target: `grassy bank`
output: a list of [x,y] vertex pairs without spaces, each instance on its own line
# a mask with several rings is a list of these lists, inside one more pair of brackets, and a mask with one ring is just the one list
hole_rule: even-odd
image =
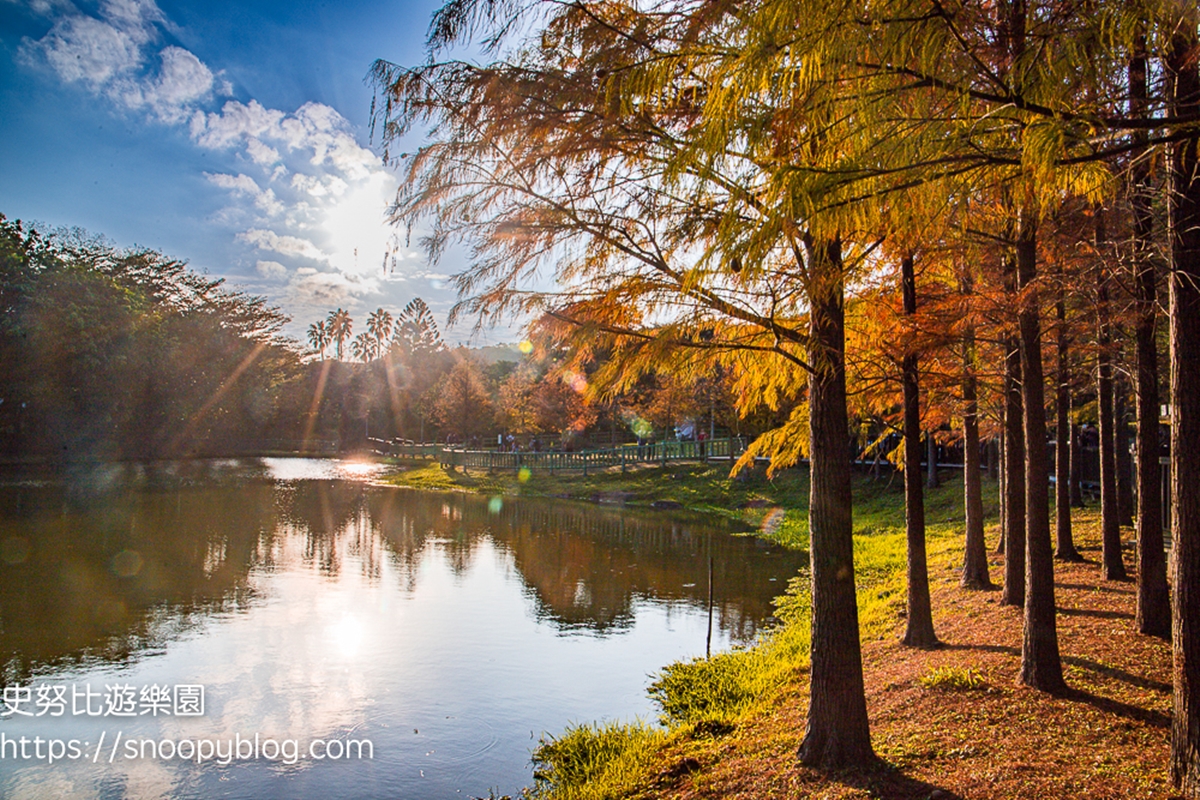
[[[855,560],[866,691],[878,766],[865,772],[829,775],[802,768],[794,757],[803,733],[808,691],[809,613],[806,575],[797,576],[778,603],[781,624],[751,647],[663,667],[651,688],[663,725],[628,724],[578,725],[543,739],[534,755],[537,783],[528,793],[539,800],[617,800],[621,798],[895,798],[1170,797],[1165,779],[1171,702],[1169,645],[1133,631],[1134,586],[1100,580],[1097,511],[1075,512],[1076,542],[1088,561],[1078,565],[1055,565],[1060,644],[1070,692],[1055,698],[1014,685],[1020,662],[1021,610],[997,605],[998,592],[965,591],[957,585],[961,556],[961,487],[955,474],[943,487],[927,494],[928,552],[936,628],[946,648],[921,652],[899,646],[905,591],[904,505],[901,483],[856,477],[854,495]],[[668,499],[690,508],[739,517],[758,526],[759,535],[800,551],[807,548],[807,478],[803,471],[788,471],[769,482],[761,475],[730,481],[722,469],[696,466],[579,476],[462,475],[424,466],[392,477],[392,482],[417,488],[624,501],[638,506]],[[995,484],[984,481],[989,544],[997,541]],[[1003,556],[991,555],[992,580],[1002,579]]]
[[[602,798],[653,797],[679,783],[695,784],[720,755],[732,735],[756,719],[767,717],[804,682],[809,661],[809,603],[807,574],[794,578],[785,596],[779,598],[777,616],[783,623],[752,647],[665,666],[650,689],[661,713],[662,728],[638,724],[573,727],[557,737],[545,739],[534,756],[539,782],[532,795],[553,800],[598,800]],[[890,634],[904,605],[905,546],[901,481],[872,481],[860,475],[855,484],[855,552],[861,632],[864,640],[878,640]],[[686,474],[639,475],[631,488],[643,499],[662,492],[689,506],[736,514],[758,525],[761,536],[795,549],[807,550],[807,477],[803,471],[787,471],[771,482],[759,477],[734,482],[699,468]],[[962,494],[956,482],[932,493],[929,499],[929,559],[946,573],[954,562],[960,531],[956,522]],[[588,491],[612,491],[625,482],[619,475],[590,478]],[[573,479],[565,479],[559,488],[568,488]]]
[[556,497],[600,501],[617,501],[636,506],[651,506],[654,502],[678,505],[696,510],[734,513],[749,506],[768,504],[794,505],[807,500],[807,477],[800,471],[788,471],[774,481],[768,481],[761,474],[745,475],[739,479],[728,478],[728,465],[672,464],[665,467],[654,465],[636,465],[623,472],[616,468],[591,474],[499,471],[495,472],[449,470],[429,462],[397,463],[397,471],[383,479],[389,484],[425,490],[470,492],[505,496]]

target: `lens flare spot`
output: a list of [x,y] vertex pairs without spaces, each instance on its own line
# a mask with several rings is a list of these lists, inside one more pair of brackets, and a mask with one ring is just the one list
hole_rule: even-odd
[[503,507],[503,499],[499,496],[493,496],[488,503],[488,509],[491,514],[499,514]]
[[520,342],[517,349],[523,354],[528,355],[532,353],[534,348],[533,344],[530,340],[526,339]]
[[5,539],[0,545],[0,557],[6,563],[12,565],[24,563],[28,558],[30,550],[29,542],[24,537],[16,536]]
[[125,578],[129,578],[138,574],[143,567],[144,561],[142,557],[137,551],[125,549],[121,551],[112,557],[110,564],[112,572],[119,577]]
[[785,518],[785,511],[781,508],[772,508],[764,517],[760,527],[763,535],[770,537],[777,533]]
[[587,390],[588,386],[587,380],[584,376],[569,370],[563,373],[562,378],[562,382],[578,393],[582,394]]
[[521,483],[525,483],[529,481],[532,476],[531,470],[527,467],[522,467],[518,472],[518,481]]

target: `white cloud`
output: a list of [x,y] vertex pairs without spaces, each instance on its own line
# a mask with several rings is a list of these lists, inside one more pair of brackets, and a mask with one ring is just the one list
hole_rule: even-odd
[[48,33],[37,41],[26,39],[21,46],[21,56],[26,62],[47,64],[65,83],[80,83],[130,109],[147,109],[165,123],[178,123],[187,118],[196,104],[211,97],[214,81],[213,72],[191,52],[176,46],[166,46],[157,53],[159,66],[156,74],[145,74],[142,67],[149,62],[146,48],[159,38],[157,26],[166,24],[166,19],[152,0],[104,0],[96,17],[83,14],[70,7],[55,4],[37,5],[35,9],[51,14],[57,8],[66,8],[68,13],[55,22]]
[[146,102],[162,120],[173,123],[180,122],[187,118],[191,105],[211,95],[214,81],[213,73],[192,52],[171,45],[160,52],[162,64],[158,77],[144,89],[143,94]]
[[275,149],[264,144],[259,140],[255,138],[250,138],[247,143],[246,147],[247,153],[254,162],[262,166],[269,166],[274,164],[280,160],[280,153]]
[[272,217],[284,213],[285,207],[272,189],[263,190],[253,179],[243,173],[237,175],[204,173],[206,178],[215,185],[239,196],[246,196],[252,199],[257,207]]
[[282,279],[287,277],[288,271],[284,265],[276,261],[264,260],[259,260],[256,264],[256,271],[265,278],[272,279]]
[[[29,8],[35,13],[44,16],[51,16],[57,12],[64,12],[69,13],[76,12],[75,6],[68,0],[30,0],[28,3]],[[12,3],[19,3],[21,0],[7,0]]]
[[[243,269],[274,284],[291,312],[323,314],[330,306],[366,303],[402,306],[416,281],[442,295],[444,276],[427,275],[421,255],[399,245],[386,219],[386,209],[395,196],[397,181],[374,152],[358,143],[353,126],[332,106],[310,101],[292,112],[266,107],[256,99],[237,100],[228,79],[186,49],[164,42],[164,32],[173,28],[153,0],[102,0],[95,13],[82,13],[67,0],[25,0],[32,8],[51,17],[51,28],[40,40],[23,40],[21,58],[117,104],[117,108],[144,113],[149,119],[185,129],[195,145],[215,155],[208,162],[224,165],[203,175],[211,184],[227,193],[227,206],[209,216],[208,223],[229,232],[247,249]],[[215,109],[214,98],[226,98]]]
[[299,191],[316,198],[329,196],[338,197],[344,195],[349,185],[346,181],[336,175],[319,177],[299,173],[292,176],[291,186]]
[[297,276],[289,286],[289,300],[292,305],[310,309],[322,309],[332,306],[352,305],[349,301],[353,298],[372,293],[378,290],[378,282],[373,280],[364,280],[338,272],[315,272]]
[[36,43],[26,40],[22,46],[22,52],[28,60],[35,60],[40,54],[61,79],[69,83],[84,82],[95,91],[102,89],[116,77],[131,72],[143,63],[140,41],[126,32],[95,18],[79,15],[75,15],[58,20],[48,33]]
[[313,242],[298,237],[287,235],[280,235],[270,230],[252,228],[239,234],[237,238],[262,250],[266,250],[287,256],[301,257],[323,262],[329,259]]
[[202,147],[210,149],[226,148],[249,138],[281,138],[276,135],[268,137],[268,133],[277,129],[286,115],[283,111],[265,108],[255,99],[245,104],[231,99],[223,105],[220,112],[207,113],[196,111],[190,122],[190,132],[194,140]]

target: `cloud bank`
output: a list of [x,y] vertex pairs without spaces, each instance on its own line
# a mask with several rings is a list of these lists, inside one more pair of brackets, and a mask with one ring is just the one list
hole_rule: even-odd
[[94,14],[85,13],[65,0],[32,0],[27,7],[50,20],[51,26],[42,38],[22,40],[19,59],[113,103],[116,107],[185,132],[197,148],[223,155],[219,162],[234,169],[203,173],[209,183],[227,193],[228,205],[219,217],[246,251],[246,269],[273,299],[281,302],[300,319],[320,317],[333,306],[355,307],[386,288],[384,283],[419,276],[420,255],[399,247],[385,220],[385,209],[395,193],[396,181],[375,153],[357,143],[351,124],[334,108],[312,101],[291,112],[266,107],[256,100],[235,100],[231,84],[190,51],[170,42],[171,24],[153,0],[103,0]]

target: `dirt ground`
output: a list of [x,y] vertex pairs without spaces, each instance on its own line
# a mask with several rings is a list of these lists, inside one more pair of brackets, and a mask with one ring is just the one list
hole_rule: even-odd
[[[831,775],[802,768],[794,758],[804,728],[806,676],[797,676],[796,688],[782,697],[776,708],[704,748],[690,768],[666,774],[655,796],[687,800],[695,798],[969,798],[983,800],[1018,798],[1172,798],[1167,774],[1172,699],[1170,644],[1135,632],[1135,583],[1101,581],[1098,548],[1090,531],[1079,537],[1087,564],[1055,563],[1059,642],[1069,693],[1053,697],[1015,684],[1020,665],[1021,609],[999,606],[1000,591],[961,590],[952,563],[930,563],[936,629],[944,647],[930,651],[912,650],[899,645],[900,621],[893,635],[864,644],[864,667],[874,746],[882,764],[872,772]],[[974,674],[980,684],[974,688],[929,688],[920,681],[938,667]],[[992,580],[1002,579],[1002,556],[992,556]],[[1134,567],[1132,551],[1125,553],[1131,575]]]

